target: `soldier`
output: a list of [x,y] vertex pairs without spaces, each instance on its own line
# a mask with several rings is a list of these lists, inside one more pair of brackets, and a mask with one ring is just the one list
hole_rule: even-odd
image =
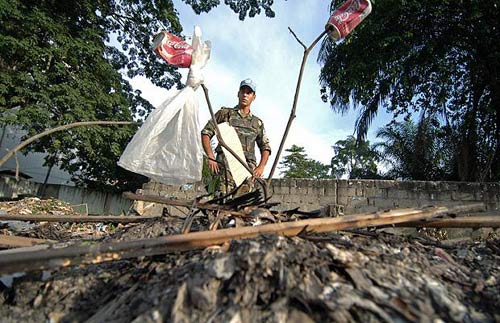
[[[263,122],[257,117],[251,113],[251,105],[256,97],[256,84],[250,79],[245,79],[240,83],[240,87],[238,93],[238,105],[233,108],[222,108],[214,114],[217,124],[227,122],[234,128],[241,142],[247,164],[253,171],[254,177],[261,177],[271,152],[269,141],[265,133]],[[211,172],[219,176],[221,184],[217,191],[223,193],[227,193],[233,190],[236,186],[229,171],[227,161],[219,143],[216,149],[217,157],[215,157],[210,144],[210,139],[215,135],[215,127],[211,119],[201,132],[201,136],[203,148],[208,158],[208,166]],[[251,181],[247,181],[241,188],[236,195],[240,194],[251,189]],[[257,165],[255,153],[255,142],[259,148],[261,153],[260,161]]]

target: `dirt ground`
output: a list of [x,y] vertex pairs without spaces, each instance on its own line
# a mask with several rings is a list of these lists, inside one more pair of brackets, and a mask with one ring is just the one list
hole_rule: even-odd
[[[170,253],[165,255],[54,270],[5,275],[0,278],[0,322],[296,322],[500,322],[500,239],[495,232],[478,240],[464,239],[460,241],[439,240],[425,231],[413,236],[402,236],[371,229],[287,238],[274,235],[266,235],[253,239],[231,241],[230,245],[200,250]],[[118,241],[149,238],[178,233],[183,221],[177,218],[162,218],[144,223],[121,225],[51,223],[33,224],[15,227],[2,221],[0,229],[4,234],[13,234],[60,241]],[[0,210],[7,212],[9,207],[0,202]],[[203,227],[206,223],[200,218],[195,226]],[[35,205],[46,202],[34,201]]]

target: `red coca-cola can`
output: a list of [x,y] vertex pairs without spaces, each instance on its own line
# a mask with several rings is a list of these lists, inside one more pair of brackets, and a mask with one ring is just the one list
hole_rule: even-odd
[[329,30],[329,35],[334,41],[345,37],[362,21],[371,13],[372,7],[370,0],[347,0],[343,5],[336,9],[328,21],[325,27],[328,32]]
[[182,67],[186,68],[190,67],[192,58],[192,46],[186,42],[181,38],[170,33],[165,31],[162,31],[155,36],[153,40],[153,49],[155,53],[156,53],[168,62],[168,63],[178,67]]

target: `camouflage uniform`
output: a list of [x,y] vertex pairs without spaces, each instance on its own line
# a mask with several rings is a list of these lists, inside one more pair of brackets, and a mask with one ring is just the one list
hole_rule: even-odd
[[[262,120],[250,113],[246,115],[241,114],[238,106],[231,108],[222,108],[214,114],[217,124],[227,122],[234,127],[242,145],[246,161],[251,169],[256,169],[257,163],[255,153],[255,144],[256,142],[261,152],[266,150],[271,151],[269,140],[265,132]],[[218,190],[224,193],[233,190],[236,186],[231,174],[228,169],[228,164],[223,152],[220,143],[215,150],[216,155],[216,159],[221,165],[219,175],[221,180],[221,184]],[[211,119],[200,133],[203,135],[208,135],[211,139],[215,134],[215,127]],[[244,190],[248,191],[252,188],[249,187]],[[247,185],[252,184],[248,180]]]

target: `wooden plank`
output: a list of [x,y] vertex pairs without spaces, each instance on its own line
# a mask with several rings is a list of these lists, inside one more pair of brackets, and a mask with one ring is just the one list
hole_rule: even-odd
[[121,194],[125,198],[132,200],[151,202],[169,205],[176,206],[182,206],[190,208],[193,204],[193,200],[186,199],[170,198],[152,195],[148,195],[136,194],[129,192],[125,192]]
[[423,221],[414,222],[410,222],[398,224],[395,226],[402,227],[422,227],[445,228],[481,228],[485,227],[490,228],[500,228],[500,216],[471,216],[469,217],[462,217],[443,219],[435,219]]
[[50,240],[33,238],[17,236],[15,236],[0,234],[0,247],[4,248],[15,247],[28,247],[40,244],[45,244],[53,242],[56,242]]
[[196,202],[195,200],[175,198],[169,198],[152,195],[148,195],[136,194],[129,192],[125,192],[121,194],[123,197],[128,199],[140,201],[151,202],[168,205],[175,206],[181,206],[189,208],[194,208],[210,210],[231,210],[232,206],[224,205],[212,204]]
[[333,218],[317,218],[298,221],[269,224],[259,226],[230,228],[213,231],[204,231],[160,237],[159,238],[87,245],[76,245],[63,248],[56,248],[38,251],[39,252],[25,251],[14,253],[4,254],[0,251],[0,273],[6,273],[44,269],[94,263],[117,260],[135,257],[163,254],[173,251],[201,248],[223,243],[235,239],[242,239],[253,238],[263,234],[277,234],[285,236],[294,236],[306,232],[319,232],[385,225],[428,219],[446,214],[460,212],[475,211],[484,209],[484,204],[480,203],[465,206],[449,207],[435,207],[420,209],[404,209],[366,214],[351,215]]
[[62,215],[52,215],[48,214],[38,215],[18,215],[2,214],[0,216],[0,220],[11,221],[21,221],[44,222],[61,222],[84,223],[137,223],[159,218],[159,216],[96,216]]

